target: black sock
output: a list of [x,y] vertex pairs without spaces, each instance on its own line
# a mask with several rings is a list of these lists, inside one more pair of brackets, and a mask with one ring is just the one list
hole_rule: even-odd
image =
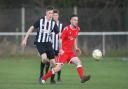
[[47,62],[46,64],[46,68],[45,75],[48,71],[50,66],[50,62]]
[[62,70],[58,71],[58,80],[59,80],[61,75],[61,71]]
[[42,63],[41,61],[40,68],[40,78],[43,76],[44,72],[45,63]]
[[55,77],[55,75],[54,73],[51,77],[51,81],[53,81]]
[[[51,81],[53,81],[55,77],[55,75],[54,73],[51,77]],[[51,68],[52,70],[52,67]]]

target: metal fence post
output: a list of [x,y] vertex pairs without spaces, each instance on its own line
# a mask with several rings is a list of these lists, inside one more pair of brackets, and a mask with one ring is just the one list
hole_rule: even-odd
[[[21,39],[23,40],[24,36],[23,34],[25,31],[25,8],[23,6],[21,9],[21,25],[22,37]],[[24,47],[22,47],[21,52],[23,55],[24,51]]]
[[105,51],[106,53],[105,46],[105,33],[103,33],[102,36],[102,48],[103,56],[105,56]]

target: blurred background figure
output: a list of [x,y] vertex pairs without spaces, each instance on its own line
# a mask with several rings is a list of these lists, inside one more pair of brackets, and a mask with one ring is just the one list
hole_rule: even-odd
[[[63,22],[62,24],[59,20],[60,15],[59,17],[59,11],[56,9],[55,9],[53,14],[53,18],[57,25],[59,30],[59,33],[57,34],[56,35],[53,31],[52,36],[52,44],[55,54],[56,58],[55,56],[56,62],[57,63],[60,61],[58,60],[60,45],[60,37],[63,30]],[[61,82],[61,69],[57,74],[57,81],[60,82]],[[55,83],[54,76],[55,78],[55,73],[51,78],[51,83]]]

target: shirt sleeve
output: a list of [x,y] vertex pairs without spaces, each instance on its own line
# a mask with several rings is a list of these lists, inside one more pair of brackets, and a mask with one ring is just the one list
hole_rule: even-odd
[[39,28],[40,24],[40,19],[36,21],[33,25],[35,29]]

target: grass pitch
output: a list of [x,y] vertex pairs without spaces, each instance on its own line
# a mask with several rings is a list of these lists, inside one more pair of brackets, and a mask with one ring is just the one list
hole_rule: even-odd
[[39,71],[40,58],[36,56],[10,56],[6,57],[0,57],[0,89],[128,89],[128,58],[103,58],[103,60],[99,61],[98,62],[91,58],[81,57],[80,58],[82,61],[83,66],[86,73],[87,74],[91,74],[91,80],[85,83],[86,84],[81,84],[80,81],[79,77],[76,71],[76,67],[73,65],[67,65],[69,64],[64,65],[63,69],[62,70],[62,82],[54,85],[52,83],[51,85],[49,81],[44,85],[42,85],[38,83]]

